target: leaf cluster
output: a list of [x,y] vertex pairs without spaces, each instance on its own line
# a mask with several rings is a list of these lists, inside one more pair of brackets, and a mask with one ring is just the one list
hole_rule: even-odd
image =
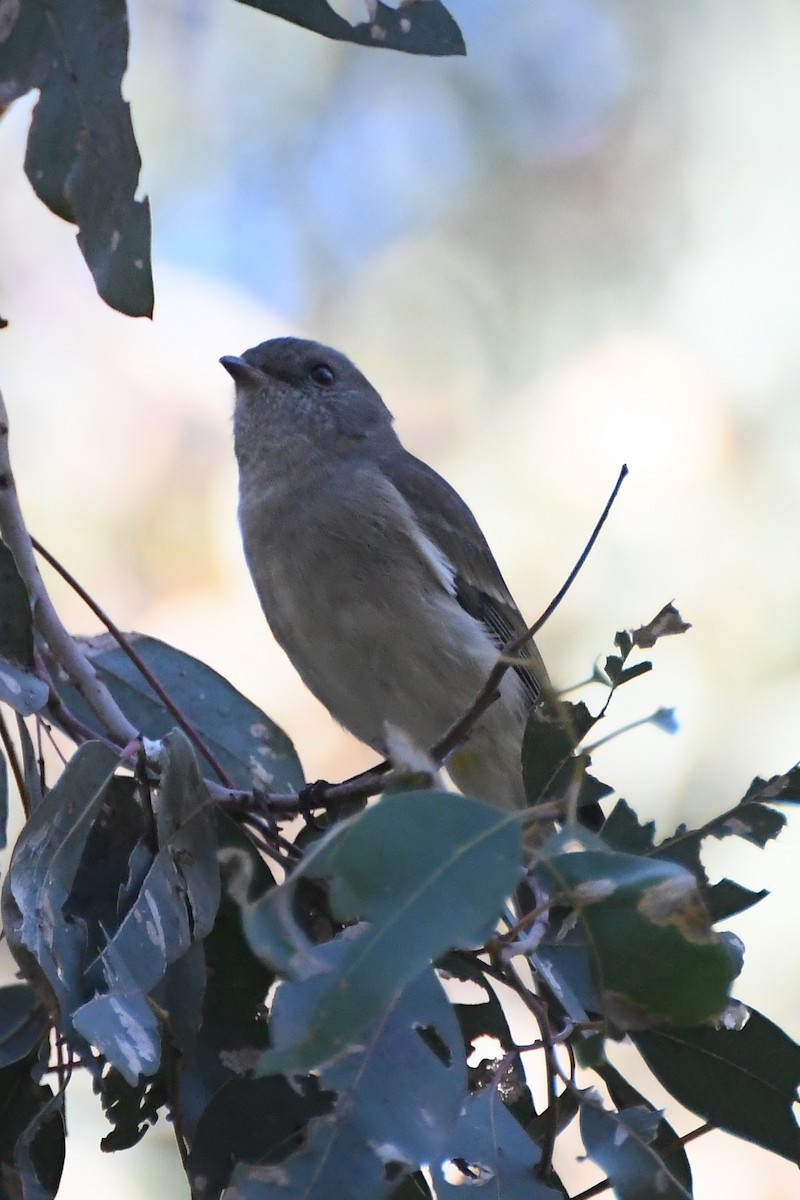
[[[704,838],[740,836],[762,847],[785,823],[777,804],[797,800],[800,771],[753,784],[735,807],[696,831],[681,827],[663,841],[592,773],[587,739],[615,691],[650,667],[635,656],[648,641],[685,627],[671,605],[642,630],[617,634],[615,652],[594,675],[608,690],[600,711],[554,699],[530,718],[522,754],[530,806],[525,824],[560,830],[535,848],[525,871],[521,818],[390,771],[380,800],[366,808],[356,786],[344,806],[327,784],[307,788],[289,739],[209,667],[162,643],[133,634],[123,641],[159,684],[158,693],[121,646],[101,638],[84,647],[106,688],[143,737],[129,747],[113,747],[85,696],[55,666],[32,623],[26,591],[7,546],[0,546],[0,678],[18,730],[3,722],[5,750],[28,816],[3,884],[3,923],[22,980],[0,990],[0,1095],[3,1099],[1,1169],[22,1195],[55,1196],[63,1162],[65,1103],[73,1071],[88,1070],[110,1126],[102,1148],[115,1152],[134,1145],[163,1114],[172,1124],[193,1196],[200,1198],[447,1196],[466,1182],[489,1182],[498,1196],[567,1196],[553,1165],[553,1146],[576,1117],[584,1146],[618,1196],[692,1196],[691,1171],[682,1136],[608,1060],[607,1045],[626,1036],[672,1095],[710,1127],[720,1127],[800,1163],[800,1141],[792,1107],[800,1073],[800,1049],[765,1016],[734,1001],[730,993],[742,962],[739,942],[713,925],[763,898],[730,880],[709,881],[700,858]],[[33,745],[57,726],[78,745],[52,786],[45,779]],[[529,1009],[529,1037],[511,1036],[504,1005],[514,993]],[[547,1096],[536,1099],[527,1083],[532,1059],[542,1060]],[[205,746],[233,785],[222,789],[196,746]],[[175,711],[195,738],[174,727]]]

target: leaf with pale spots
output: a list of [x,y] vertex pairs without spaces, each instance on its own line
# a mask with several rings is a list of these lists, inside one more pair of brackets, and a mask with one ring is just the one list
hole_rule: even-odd
[[[235,787],[280,792],[295,791],[304,785],[302,770],[290,740],[268,717],[214,670],[197,659],[157,639],[134,633],[125,635],[178,708],[231,777]],[[99,675],[133,726],[149,739],[160,739],[175,725],[175,719],[128,656],[109,635],[80,641]],[[57,689],[68,708],[92,729],[97,721],[73,685],[57,678]]]
[[574,908],[602,1011],[616,1029],[637,1029],[663,1023],[694,1024],[718,1015],[727,1005],[730,985],[736,973],[736,958],[721,935],[713,929],[694,876],[676,863],[609,851],[595,838],[583,843],[562,838],[562,851],[548,854],[536,869],[542,885],[560,905]]
[[329,38],[358,45],[392,49],[407,53],[437,56],[462,55],[466,52],[462,35],[457,24],[440,0],[414,0],[398,5],[391,5],[375,0],[364,0],[364,21],[352,23],[339,14],[327,0],[241,0],[250,6],[280,17]]
[[136,199],[141,162],[131,122],[130,109],[120,90],[127,66],[128,28],[125,0],[61,0],[57,5],[20,4],[0,44],[0,103],[8,103],[36,88],[40,94],[32,115],[24,169],[37,195],[55,214],[78,226],[78,243],[101,297],[112,307],[130,316],[152,316],[153,290],[150,264],[150,213],[148,201]]

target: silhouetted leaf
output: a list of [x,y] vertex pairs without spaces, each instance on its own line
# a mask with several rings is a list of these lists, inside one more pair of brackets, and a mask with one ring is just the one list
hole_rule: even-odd
[[37,1066],[37,1052],[33,1053],[0,1069],[0,1194],[12,1200],[48,1200],[55,1196],[60,1181],[64,1159],[64,1129],[62,1111],[63,1095],[54,1095],[51,1089],[36,1082],[32,1073]]
[[101,297],[114,308],[131,316],[150,316],[154,307],[150,266],[150,216],[148,202],[135,200],[141,162],[131,123],[129,107],[121,96],[121,82],[127,66],[128,28],[125,0],[61,0],[56,4],[22,3],[10,18],[10,29],[0,47],[0,104],[6,104],[35,88],[40,90],[29,133],[25,169],[36,194],[56,214],[78,226],[78,242]]
[[[521,857],[520,820],[470,798],[449,793],[411,792],[386,795],[360,815],[342,822],[321,840],[285,884],[245,912],[245,932],[255,952],[283,973],[300,980],[324,971],[328,983],[296,1046],[267,1054],[262,1068],[269,1071],[304,1072],[340,1053],[385,1007],[398,990],[451,947],[483,942],[493,928],[503,903],[519,879]],[[345,933],[349,950],[333,972],[292,915],[292,901],[299,879],[328,879],[331,911],[341,921],[361,920],[365,924]]]
[[0,698],[23,717],[40,710],[47,701],[48,687],[34,672],[33,633],[30,602],[25,584],[20,576],[12,553],[4,543],[0,542]]
[[83,926],[63,920],[62,909],[69,896],[92,823],[103,802],[105,792],[118,762],[117,754],[105,744],[90,741],[78,749],[57,782],[31,816],[16,843],[3,889],[3,925],[10,947],[25,973],[50,1010],[60,1009],[68,1033],[70,1013],[85,1000],[83,976],[86,948]]
[[679,1102],[714,1125],[760,1145],[796,1163],[800,1163],[800,1131],[793,1113],[800,1077],[800,1046],[759,1012],[751,1009],[746,1024],[738,1029],[704,1027],[685,1029],[658,1029],[636,1032],[631,1037],[653,1073]]
[[369,18],[360,23],[352,24],[341,16],[324,0],[241,0],[251,6],[280,17],[332,39],[368,46],[388,48],[415,54],[434,55],[462,55],[466,53],[461,31],[440,0],[408,0],[396,8],[378,1],[371,5],[365,0],[364,15]]
[[29,1055],[41,1040],[50,1024],[48,1015],[41,1005],[33,989],[27,983],[16,983],[0,988],[0,1069]]

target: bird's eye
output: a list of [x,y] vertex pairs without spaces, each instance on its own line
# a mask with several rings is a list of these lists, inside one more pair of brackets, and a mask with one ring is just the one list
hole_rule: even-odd
[[333,383],[335,378],[333,369],[327,363],[317,363],[309,371],[310,378],[317,384],[324,387],[330,386]]

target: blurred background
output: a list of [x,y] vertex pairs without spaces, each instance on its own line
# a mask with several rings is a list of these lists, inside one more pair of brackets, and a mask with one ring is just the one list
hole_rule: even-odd
[[[29,527],[124,628],[145,630],[205,659],[266,710],[292,736],[309,778],[339,778],[371,762],[369,753],[332,725],[270,640],[239,550],[230,424],[232,385],[216,359],[289,331],[333,343],[350,355],[384,394],[405,444],[450,478],[477,514],[523,612],[533,621],[565,578],[625,461],[632,471],[593,557],[539,640],[554,680],[564,686],[586,677],[619,628],[642,624],[673,598],[693,629],[655,647],[655,673],[622,690],[606,720],[608,732],[662,705],[675,706],[681,729],[674,739],[648,726],[598,750],[595,769],[666,835],[681,821],[696,824],[736,803],[754,776],[783,772],[797,759],[800,740],[800,69],[800,9],[795,0],[676,0],[451,0],[469,48],[466,60],[430,60],[332,43],[237,3],[208,0],[131,0],[131,62],[125,85],[144,162],[141,187],[153,204],[156,310],[153,322],[124,319],[99,302],[70,228],[39,204],[21,170],[33,96],[14,105],[0,124],[0,312],[11,324],[0,336],[0,382],[10,411],[13,463]],[[765,854],[730,840],[708,847],[707,867],[772,895],[730,924],[749,947],[737,993],[800,1038],[796,925],[800,821],[790,812],[790,829]],[[132,1155],[102,1158],[96,1146],[105,1129],[92,1096],[73,1085],[64,1200],[84,1195],[87,1178],[114,1200],[186,1194],[169,1128],[161,1124]],[[798,1194],[794,1167],[717,1133],[691,1145],[698,1200],[724,1195],[775,1198]],[[55,581],[53,595],[75,633],[98,628],[81,604]],[[559,1166],[575,1191],[599,1173],[562,1155]],[[360,0],[336,0],[342,14],[362,19]],[[680,1132],[699,1123],[678,1111]]]

